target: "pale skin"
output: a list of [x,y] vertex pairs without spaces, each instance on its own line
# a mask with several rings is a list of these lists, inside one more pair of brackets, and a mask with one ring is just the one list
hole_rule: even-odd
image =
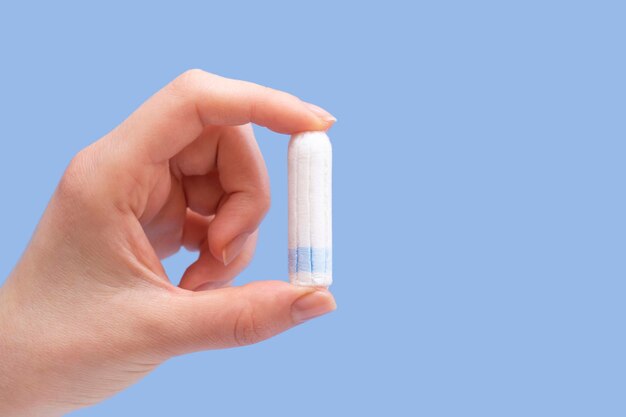
[[[335,309],[335,301],[328,290],[295,286],[281,281],[262,281],[238,287],[230,284],[252,258],[256,243],[257,229],[270,204],[269,179],[250,122],[284,134],[310,130],[326,130],[336,121],[328,112],[288,94],[251,83],[227,79],[195,69],[184,73],[149,99],[122,124],[77,155],[68,166],[24,254],[0,291],[0,415],[4,417],[23,416],[57,416],[101,401],[126,388],[172,356],[200,350],[226,348],[256,343]],[[169,281],[160,260],[183,248],[199,251],[199,258],[185,272],[178,286]]]

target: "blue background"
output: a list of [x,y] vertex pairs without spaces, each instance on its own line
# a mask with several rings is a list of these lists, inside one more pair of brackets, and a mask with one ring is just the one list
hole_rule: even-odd
[[[0,5],[0,105],[1,275],[6,277],[22,251],[71,155],[111,130],[151,94],[186,69],[194,67],[279,88],[329,109],[340,120],[330,133],[334,143],[334,287],[339,310],[254,347],[200,353],[172,359],[136,385],[100,405],[74,413],[76,417],[131,415],[167,416],[254,415],[293,416],[350,415],[495,416],[626,415],[626,302],[626,188],[626,121],[625,8],[615,1],[458,1],[357,3],[322,1],[297,2],[107,3],[103,5],[44,3],[22,2],[17,6]],[[256,129],[272,178],[273,206],[262,228],[257,256],[240,280],[286,278],[286,137]],[[164,263],[175,282],[194,255],[182,253]]]

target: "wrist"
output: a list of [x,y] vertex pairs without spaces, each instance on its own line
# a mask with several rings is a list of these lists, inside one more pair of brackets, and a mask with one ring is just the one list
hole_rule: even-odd
[[43,393],[41,384],[45,379],[45,367],[41,365],[49,358],[32,348],[37,342],[36,337],[27,334],[29,320],[20,307],[15,282],[16,277],[12,275],[0,289],[0,416],[7,417],[26,417],[35,416],[40,417],[57,416],[62,414],[52,410],[51,403],[47,403],[41,394]]

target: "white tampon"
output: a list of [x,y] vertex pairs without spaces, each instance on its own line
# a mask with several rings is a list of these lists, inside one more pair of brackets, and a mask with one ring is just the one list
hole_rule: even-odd
[[304,132],[292,136],[288,150],[288,194],[289,228],[288,247],[289,273],[291,283],[303,286],[329,286],[332,282],[332,203],[331,195],[332,153],[330,140],[325,132]]

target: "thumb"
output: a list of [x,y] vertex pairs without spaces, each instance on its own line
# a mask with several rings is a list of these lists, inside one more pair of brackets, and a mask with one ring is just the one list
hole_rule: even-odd
[[332,311],[336,308],[335,300],[328,290],[314,287],[299,287],[280,281],[264,281],[251,283],[240,287],[230,287],[207,291],[176,293],[164,307],[169,311],[160,329],[168,351],[176,355],[200,350],[224,348],[253,344],[269,338],[305,321]]

